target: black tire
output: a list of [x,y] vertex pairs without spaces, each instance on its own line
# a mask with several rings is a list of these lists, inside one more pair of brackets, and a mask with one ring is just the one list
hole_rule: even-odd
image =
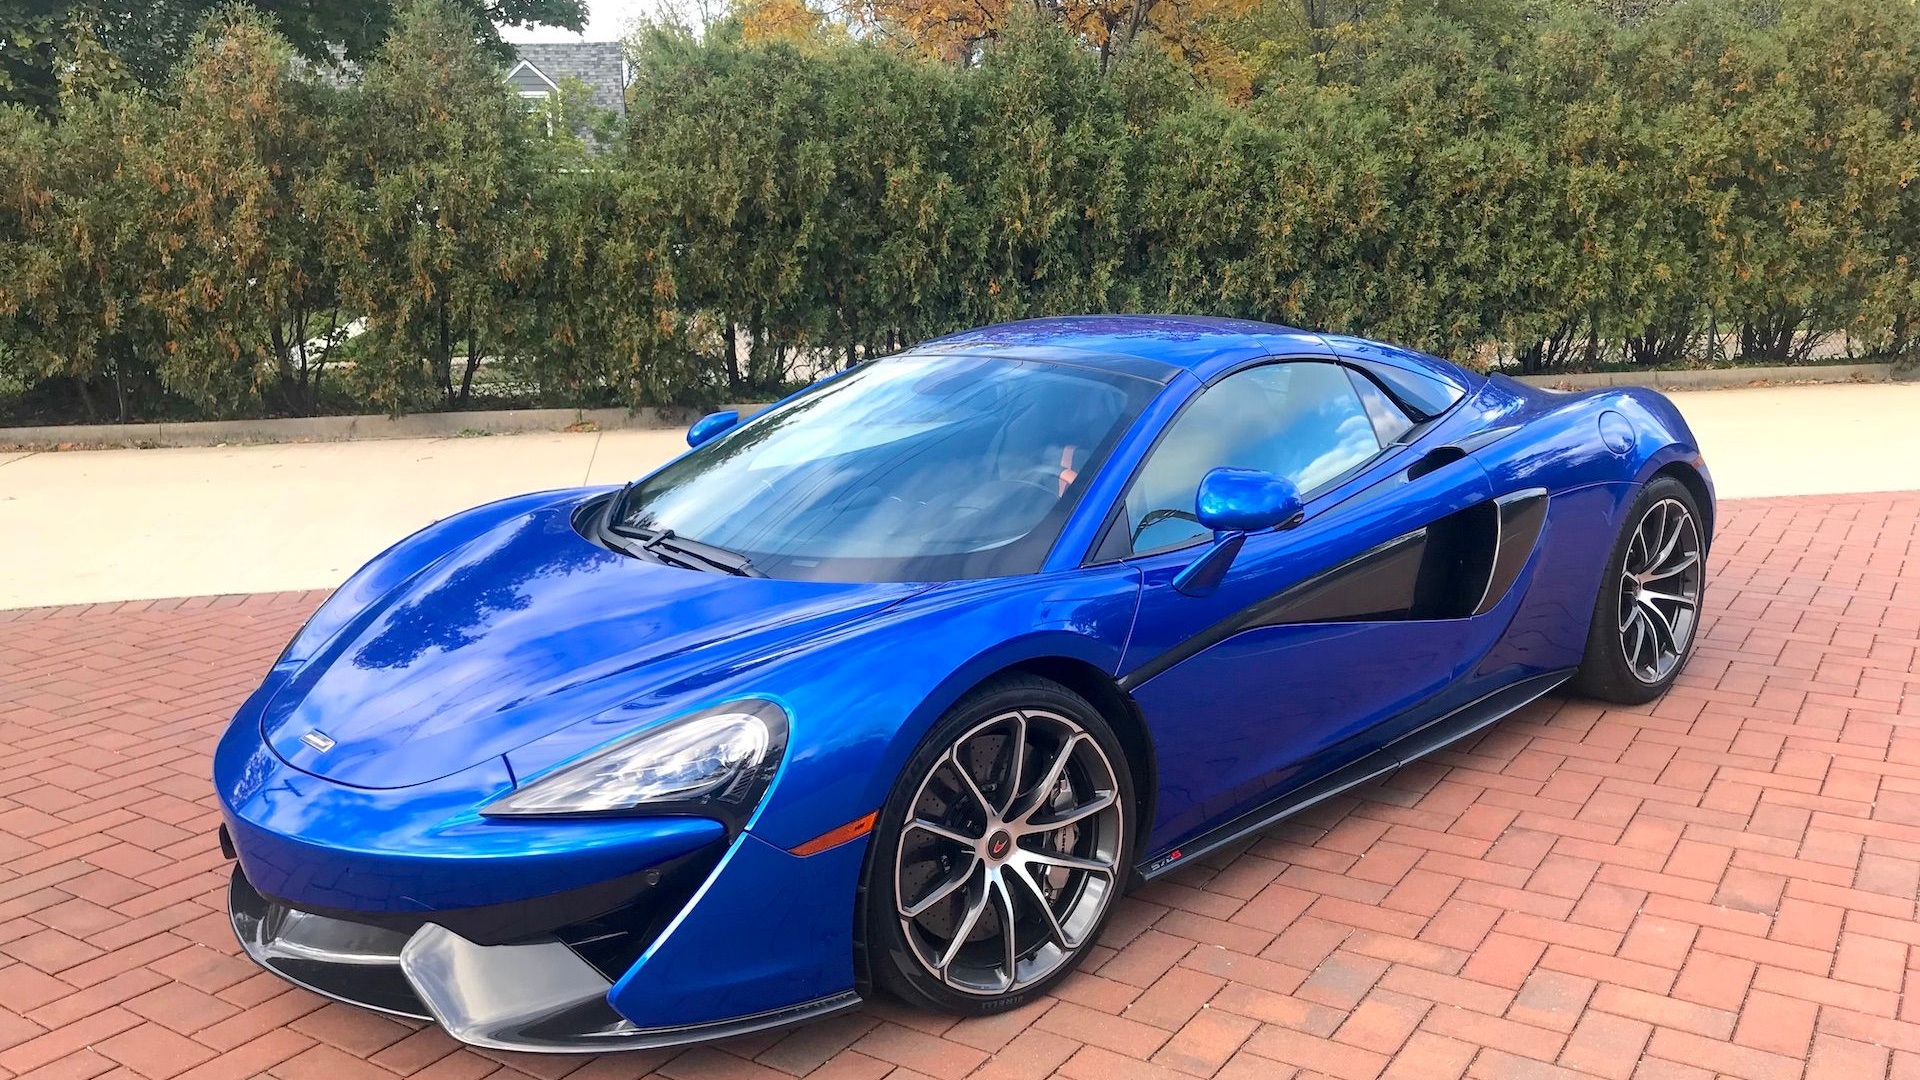
[[[1013,1009],[1043,994],[1075,968],[1109,921],[1131,872],[1135,842],[1135,792],[1123,748],[1108,723],[1085,698],[1050,680],[1022,674],[997,677],[967,694],[943,716],[903,768],[877,822],[860,897],[866,968],[874,984],[915,1006],[964,1015],[985,1015]],[[1009,786],[1015,734],[1019,735],[1021,780]],[[955,767],[967,761],[974,794],[969,793]],[[1014,925],[1012,964],[1000,926]]]
[[[1578,694],[1614,703],[1641,704],[1663,695],[1685,667],[1697,638],[1705,589],[1708,542],[1705,520],[1694,494],[1683,484],[1670,476],[1657,476],[1643,487],[1630,504],[1606,568],[1590,625],[1583,662],[1570,686]],[[1672,552],[1663,555],[1664,528],[1672,528]],[[1662,537],[1648,544],[1648,535]]]

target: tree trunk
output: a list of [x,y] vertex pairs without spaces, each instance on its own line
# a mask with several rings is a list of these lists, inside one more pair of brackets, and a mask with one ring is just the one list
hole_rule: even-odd
[[1302,10],[1308,33],[1308,47],[1314,66],[1316,84],[1324,83],[1326,79],[1325,60],[1330,44],[1326,33],[1327,27],[1320,3],[1315,0],[1302,0]]
[[446,302],[442,299],[437,304],[438,336],[438,349],[435,361],[438,376],[444,399],[449,406],[453,404],[453,392],[451,362],[451,330]]
[[309,415],[314,411],[310,395],[311,381],[308,351],[310,312],[296,300],[288,304],[292,331],[289,352],[286,361],[294,375],[297,400],[295,408],[298,415]]
[[459,401],[463,404],[469,401],[472,382],[478,365],[478,351],[474,331],[470,328],[466,337],[467,355],[459,393]]
[[1743,360],[1763,360],[1778,363],[1792,362],[1794,358],[1793,342],[1802,319],[1800,313],[1792,311],[1766,313],[1761,318],[1743,320],[1740,333]]
[[767,382],[768,359],[766,355],[768,347],[765,329],[756,315],[749,323],[747,370],[747,383],[750,390],[757,391],[762,390]]
[[319,359],[309,362],[303,348],[302,359],[302,376],[307,399],[313,412],[318,413],[320,406],[322,379],[331,349],[338,343],[339,331],[339,310],[337,306],[329,312],[329,327],[324,338],[327,347]]
[[293,415],[302,415],[297,400],[296,377],[292,355],[292,350],[288,347],[287,336],[280,319],[270,318],[270,346],[273,350],[276,358],[279,393],[283,408]]
[[1700,329],[1694,313],[1690,310],[1662,322],[1656,322],[1644,328],[1640,334],[1630,335],[1624,343],[1628,361],[1640,366],[1664,366],[1684,360],[1690,352]]
[[738,353],[738,336],[736,324],[729,318],[723,332],[725,359],[730,389],[736,398],[742,389],[742,379]]
[[127,424],[129,417],[128,402],[125,385],[124,371],[128,356],[131,352],[131,346],[124,344],[116,350],[117,355],[113,367],[114,380],[119,420],[120,424]]

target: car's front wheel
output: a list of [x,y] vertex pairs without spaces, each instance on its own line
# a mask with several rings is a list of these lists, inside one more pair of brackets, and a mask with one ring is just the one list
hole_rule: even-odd
[[868,867],[864,901],[868,959],[874,980],[915,1005],[978,1015],[1013,1008],[1044,992],[1074,968],[1104,926],[1124,887],[1132,853],[1134,792],[1123,749],[1099,711],[1077,694],[1048,680],[1022,675],[999,678],[971,692],[944,716],[906,765],[882,813]]

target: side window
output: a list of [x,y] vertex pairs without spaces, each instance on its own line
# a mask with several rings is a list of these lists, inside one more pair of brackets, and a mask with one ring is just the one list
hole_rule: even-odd
[[1383,445],[1392,445],[1400,440],[1415,424],[1371,378],[1356,370],[1348,370],[1347,374],[1375,427],[1377,435]]
[[[1368,408],[1344,367],[1329,363],[1288,361],[1242,371],[1207,389],[1179,415],[1153,450],[1128,491],[1121,523],[1134,554],[1183,546],[1210,535],[1194,518],[1198,482],[1213,467],[1257,468],[1290,478],[1306,496],[1379,453],[1383,445]],[[1110,540],[1101,551],[1125,553],[1129,546]]]

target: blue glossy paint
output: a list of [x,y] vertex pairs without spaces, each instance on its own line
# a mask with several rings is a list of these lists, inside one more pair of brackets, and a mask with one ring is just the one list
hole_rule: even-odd
[[1101,316],[1038,319],[974,329],[935,339],[915,347],[912,352],[940,354],[964,350],[1001,352],[1029,348],[1070,352],[1085,358],[1133,357],[1192,372],[1203,379],[1216,371],[1248,360],[1280,355],[1332,356],[1333,350],[1321,336],[1293,328],[1232,319],[1148,315],[1144,316]]
[[[1463,646],[1459,627],[1452,623],[1398,621],[1279,626],[1243,631],[1149,679],[1135,691],[1152,726],[1161,772],[1161,795],[1148,849],[1158,851],[1222,822],[1300,774],[1322,753],[1433,695],[1451,678]],[[1245,607],[1401,536],[1415,526],[1488,499],[1493,493],[1483,469],[1467,458],[1402,484],[1393,498],[1355,500],[1346,484],[1307,503],[1305,523],[1291,531],[1250,537],[1222,588],[1207,598],[1184,595],[1171,586],[1191,549],[1141,559],[1145,583],[1136,633],[1129,644],[1122,672],[1141,668]],[[1399,732],[1380,728],[1375,744],[1382,744]],[[1377,467],[1405,472],[1391,455]]]
[[738,411],[728,410],[706,415],[690,426],[686,435],[686,440],[689,447],[697,447],[738,424],[740,417]]
[[[653,1025],[689,1025],[758,1013],[843,992],[853,985],[853,921],[837,892],[845,881],[858,875],[868,850],[865,838],[802,859],[749,834],[738,839],[720,867],[680,917],[608,994],[610,1002],[627,1017]],[[778,917],[769,917],[768,882],[778,882],[783,890]]]
[[1110,566],[1087,571],[956,582],[925,589],[905,602],[819,634],[802,645],[764,650],[721,665],[676,665],[635,688],[631,702],[508,753],[515,776],[527,776],[606,743],[654,718],[664,719],[700,704],[751,694],[776,700],[789,715],[789,755],[749,831],[784,849],[798,846],[878,807],[921,736],[953,701],[994,672],[1040,657],[1065,657],[1107,674],[1115,670],[1135,613],[1139,576],[1132,566]]
[[[215,753],[214,778],[244,871],[258,890],[298,905],[374,913],[432,912],[538,898],[628,875],[729,836],[721,822],[686,816],[557,820],[480,818],[477,808],[523,779],[647,727],[733,697],[770,698],[789,713],[789,748],[767,793],[700,892],[609,994],[613,1006],[642,1027],[713,1021],[809,1001],[852,988],[856,891],[869,853],[864,838],[803,858],[790,850],[879,808],[906,760],[946,707],[994,673],[1029,664],[1128,689],[1149,752],[1133,763],[1153,819],[1141,822],[1143,859],[1377,747],[1444,711],[1529,676],[1577,664],[1609,547],[1626,500],[1659,469],[1686,469],[1708,484],[1691,432],[1666,400],[1641,389],[1555,395],[1382,344],[1230,320],[1120,316],[1032,321],[954,334],[913,351],[1110,366],[1158,387],[1068,513],[1039,573],[982,580],[848,583],[723,576],[663,566],[607,551],[575,530],[573,514],[605,488],[524,495],[456,515],[398,543],[355,575],[320,609],[238,713]],[[1305,501],[1299,527],[1280,532],[1243,497],[1195,508],[1219,526],[1248,530],[1242,549],[1208,596],[1181,595],[1172,584],[1206,544],[1128,559],[1096,557],[1111,513],[1163,429],[1207,385],[1249,364],[1286,357],[1362,363],[1402,380],[1403,399],[1443,403],[1411,437]],[[1544,528],[1513,587],[1479,616],[1257,626],[1193,647],[1205,630],[1275,594],[1453,512],[1531,488],[1550,492]]]
[[249,718],[250,702],[216,748],[214,768],[229,829],[249,880],[264,893],[303,905],[384,913],[418,913],[515,902],[592,885],[691,852],[726,835],[719,822],[687,817],[639,818],[598,822],[587,828],[572,820],[501,822],[479,817],[476,807],[513,786],[504,762],[497,757],[428,783],[395,791],[359,789],[324,780],[292,768],[261,743]]
[[1212,469],[1203,479],[1197,492],[1195,512],[1200,524],[1212,530],[1249,532],[1271,528],[1288,521],[1303,509],[1299,491],[1292,481],[1263,471],[1225,467]]
[[[806,640],[911,594],[916,586],[731,578],[715,589],[716,577],[631,559],[596,546],[577,533],[570,518],[580,497],[574,494],[462,538],[456,551],[391,586],[336,629],[261,707],[259,727],[280,758],[297,768],[357,788],[396,788],[420,784],[504,754],[532,741],[629,702],[647,681],[690,668],[705,673]],[[320,731],[334,743],[324,753],[301,741],[307,732]]]

